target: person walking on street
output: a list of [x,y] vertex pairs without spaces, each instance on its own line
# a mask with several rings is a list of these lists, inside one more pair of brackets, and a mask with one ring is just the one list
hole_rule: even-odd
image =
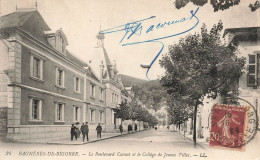
[[97,134],[97,138],[100,137],[101,139],[101,135],[102,127],[101,128],[100,123],[98,123],[98,126],[96,128]]
[[73,137],[75,137],[76,141],[77,139],[76,128],[73,123],[71,127],[71,133],[70,131],[71,137],[71,141],[73,141]]
[[76,127],[75,125],[76,129],[76,133],[78,139],[80,135],[80,131],[79,122],[76,122]]
[[123,126],[121,125],[119,127],[121,135],[123,131]]
[[87,121],[85,125],[84,122],[81,127],[81,131],[83,139],[83,143],[85,139],[85,135],[88,142],[89,141],[88,138],[88,130]]
[[87,130],[86,135],[87,141],[89,141],[88,135],[89,133],[89,129],[88,122],[85,123],[86,127],[86,132]]
[[128,128],[128,134],[131,130],[131,125],[129,123]]
[[135,124],[135,128],[134,129],[136,133],[137,130],[137,124]]

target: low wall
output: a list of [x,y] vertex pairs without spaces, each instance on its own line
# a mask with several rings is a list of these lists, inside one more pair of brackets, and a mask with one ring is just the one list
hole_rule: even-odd
[[5,139],[7,134],[7,111],[8,113],[7,107],[3,107],[5,108],[0,108],[0,140]]
[[71,125],[18,125],[16,126],[8,127],[7,141],[8,140],[15,141],[15,140],[34,139],[50,138],[55,137],[69,137],[70,135],[70,131]]

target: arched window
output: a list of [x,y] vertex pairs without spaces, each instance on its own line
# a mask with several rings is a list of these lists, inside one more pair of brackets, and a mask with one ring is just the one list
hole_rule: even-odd
[[66,47],[68,44],[66,37],[62,30],[61,29],[56,32],[56,37],[55,35],[56,39],[56,49],[61,52],[64,53],[66,52]]

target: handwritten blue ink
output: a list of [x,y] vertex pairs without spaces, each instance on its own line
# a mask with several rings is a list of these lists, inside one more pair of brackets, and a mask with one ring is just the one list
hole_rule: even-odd
[[[164,43],[160,41],[160,40],[173,37],[176,36],[186,33],[192,30],[197,26],[199,22],[199,18],[196,15],[199,9],[199,6],[194,13],[192,9],[191,12],[190,10],[191,16],[187,18],[182,18],[179,22],[178,20],[174,21],[174,19],[171,23],[171,21],[162,23],[158,23],[157,25],[152,25],[144,32],[142,32],[143,29],[142,22],[155,18],[157,16],[152,16],[148,18],[137,21],[123,25],[104,30],[99,32],[99,34],[107,34],[116,32],[125,31],[125,33],[119,43],[123,46],[133,45],[151,42],[159,43],[163,46],[161,48],[154,58],[150,64],[151,65],[140,65],[144,68],[147,68],[146,76],[148,80],[150,80],[148,76],[149,71],[152,66],[156,60],[162,52],[164,48]],[[188,20],[192,20],[194,17],[196,20],[196,24],[190,28],[186,30],[179,33],[174,34],[162,37],[152,39],[148,40],[139,41],[127,43],[123,43],[125,40],[129,40],[132,36],[140,36],[145,33],[146,34],[153,32],[155,29],[158,30],[163,28],[167,25],[169,26],[173,24],[180,23],[184,22]]]

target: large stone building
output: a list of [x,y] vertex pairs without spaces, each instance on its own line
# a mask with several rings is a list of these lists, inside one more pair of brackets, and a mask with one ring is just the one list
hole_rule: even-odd
[[91,60],[97,62],[99,66],[90,65],[80,60],[71,54],[66,48],[68,41],[61,28],[53,33],[37,10],[33,11],[19,11],[0,17],[0,52],[1,56],[0,63],[0,97],[1,119],[0,130],[2,135],[7,134],[7,138],[13,140],[53,137],[68,136],[71,124],[78,122],[89,122],[89,127],[94,130],[98,122],[102,125],[104,130],[109,131],[115,129],[120,121],[114,117],[113,108],[118,107],[122,100],[132,100],[125,90],[115,65],[111,63],[103,45],[103,35],[97,36],[99,44],[97,50],[101,50],[104,58],[100,61]]

